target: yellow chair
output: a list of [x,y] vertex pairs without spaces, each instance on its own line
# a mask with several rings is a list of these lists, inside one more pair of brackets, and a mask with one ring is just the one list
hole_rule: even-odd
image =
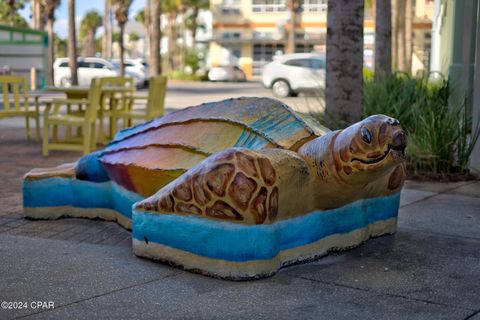
[[[48,156],[50,150],[75,150],[82,151],[85,155],[96,149],[96,125],[97,113],[100,107],[101,89],[101,85],[99,79],[93,79],[89,91],[88,99],[55,99],[46,103],[46,109],[44,114],[43,145],[42,151],[44,156]],[[57,138],[57,125],[69,127],[78,127],[82,129],[82,138],[59,142]],[[85,114],[80,114],[60,113],[61,106],[67,106],[72,104],[85,105]],[[50,126],[53,126],[53,138],[50,143],[49,134]]]
[[[132,120],[138,119],[147,121],[164,115],[164,108],[167,85],[167,76],[153,76],[149,82],[149,87],[148,96],[138,96],[134,95],[125,97],[126,101],[126,109],[120,109],[114,108],[113,115],[114,120],[113,123],[115,127],[118,118],[124,119],[124,126],[128,127],[132,125]],[[146,109],[133,109],[133,105],[140,100],[146,101]]]
[[[104,143],[108,142],[108,140],[112,138],[115,132],[114,128],[115,128],[112,109],[114,103],[116,108],[126,109],[126,97],[133,95],[134,91],[134,83],[133,78],[127,77],[117,76],[115,77],[104,77],[100,78],[101,88],[102,88],[101,105],[98,116],[100,121],[99,126],[99,133],[98,138],[99,142]],[[105,137],[104,128],[104,118],[109,118],[109,135]],[[118,106],[118,101],[122,102],[122,106]]]
[[[3,110],[0,110],[0,119],[19,116],[25,116],[26,122],[26,134],[28,141],[30,138],[30,126],[29,119],[34,117],[36,125],[36,139],[39,140],[40,138],[39,109],[39,97],[34,95],[34,109],[29,108],[29,104],[30,100],[27,91],[28,91],[25,78],[18,76],[0,76],[0,86],[2,87],[3,95]],[[11,89],[13,93],[13,106],[11,106],[10,101],[9,89]],[[23,91],[23,107],[21,104],[21,91]]]

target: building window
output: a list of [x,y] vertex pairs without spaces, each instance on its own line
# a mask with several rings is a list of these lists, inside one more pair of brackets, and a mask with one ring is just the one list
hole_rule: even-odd
[[241,50],[240,46],[234,45],[228,45],[223,47],[228,50],[231,56],[233,56],[239,59],[241,56]]
[[241,38],[241,34],[238,32],[224,32],[222,35],[222,39],[225,40],[232,40],[239,39]]
[[264,65],[273,60],[273,56],[277,54],[284,54],[284,44],[254,44],[253,49],[253,57],[252,72],[254,76],[260,76]]
[[284,0],[253,0],[252,3],[252,11],[255,12],[283,12],[287,10],[286,5],[286,1]]
[[307,12],[326,12],[327,10],[327,0],[303,0],[302,3],[302,11]]
[[295,52],[298,53],[308,53],[314,51],[314,45],[312,44],[296,44],[295,47]]
[[221,9],[221,13],[224,14],[240,14],[241,0],[222,0]]

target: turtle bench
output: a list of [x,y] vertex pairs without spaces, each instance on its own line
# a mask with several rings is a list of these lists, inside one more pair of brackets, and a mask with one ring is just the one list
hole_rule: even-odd
[[239,98],[204,104],[175,112],[149,122],[121,131],[105,149],[83,157],[78,162],[49,169],[34,169],[25,176],[23,187],[25,216],[34,219],[56,219],[62,217],[98,218],[115,221],[132,232],[133,251],[136,255],[162,261],[192,271],[216,277],[237,280],[260,278],[273,275],[282,267],[318,258],[331,251],[352,248],[373,237],[395,232],[401,189],[404,182],[405,136],[398,121],[383,115],[372,116],[343,130],[331,131],[312,120],[296,113],[279,101],[267,98]]

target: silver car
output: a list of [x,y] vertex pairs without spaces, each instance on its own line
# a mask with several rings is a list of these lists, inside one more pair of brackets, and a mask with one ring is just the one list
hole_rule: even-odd
[[271,88],[274,94],[278,97],[285,97],[298,94],[301,91],[325,89],[325,56],[320,54],[310,53],[297,53],[295,54],[288,54],[274,57],[274,60],[265,66],[262,73],[262,83],[267,88]]

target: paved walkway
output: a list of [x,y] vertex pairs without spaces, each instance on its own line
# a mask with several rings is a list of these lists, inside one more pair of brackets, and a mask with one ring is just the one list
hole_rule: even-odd
[[80,156],[76,153],[54,152],[48,159],[42,158],[40,144],[33,142],[25,142],[22,128],[0,128],[0,283],[0,301],[21,302],[23,309],[11,310],[0,309],[0,319],[285,319],[480,319],[480,182],[442,183],[422,183],[408,182],[404,190],[396,235],[376,238],[353,250],[328,256],[317,261],[284,269],[272,278],[247,282],[223,281],[185,272],[166,265],[134,257],[130,247],[130,233],[113,223],[96,220],[68,219],[53,221],[32,221],[23,219],[21,213],[21,181],[23,174],[33,167],[46,167],[75,160]]

